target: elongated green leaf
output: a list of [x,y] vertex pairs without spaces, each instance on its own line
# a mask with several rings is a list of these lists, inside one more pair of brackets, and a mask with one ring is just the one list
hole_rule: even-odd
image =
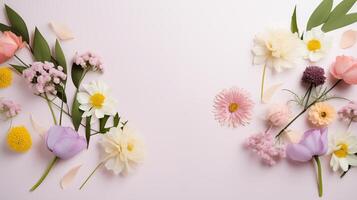
[[294,33],[299,33],[297,22],[296,11],[296,6],[295,6],[293,14],[291,18],[291,32]]
[[85,73],[83,68],[79,65],[77,65],[74,63],[73,63],[71,71],[71,75],[72,81],[76,88],[79,88],[81,82],[84,77]]
[[55,87],[57,92],[56,95],[58,97],[65,103],[67,103],[67,99],[65,91],[63,86],[58,84],[56,84]]
[[351,13],[353,14],[348,14],[342,17],[340,17],[332,21],[327,21],[322,27],[322,31],[327,32],[332,31],[337,29],[354,23],[357,22],[357,13]]
[[37,28],[36,26],[35,31],[33,43],[33,54],[35,58],[36,61],[51,61],[51,52],[49,46],[47,42]]
[[330,20],[334,20],[338,18],[346,15],[347,13],[353,6],[356,2],[357,0],[343,0],[333,9],[328,18],[328,22]]
[[22,72],[27,68],[25,66],[17,65],[10,64],[10,66],[14,68],[15,70],[21,74],[22,74]]
[[113,119],[113,127],[118,127],[120,120],[119,114],[117,112]]
[[63,67],[63,71],[66,75],[67,73],[67,65],[65,57],[62,49],[58,40],[56,40],[55,47],[55,58],[58,64],[62,67]]
[[13,9],[6,5],[5,4],[5,9],[12,29],[10,30],[14,31],[14,33],[22,37],[24,41],[26,41],[29,45],[29,35],[28,30],[26,24],[20,15],[16,13]]
[[0,23],[0,31],[2,32],[7,31],[11,31],[11,27],[8,26],[4,24]]
[[109,115],[105,115],[103,118],[99,119],[99,130],[102,134],[103,133],[107,132],[107,128],[106,130],[105,126],[110,116]]
[[88,149],[91,135],[91,122],[90,124],[91,120],[91,117],[86,117],[86,121],[85,134],[87,143],[87,147]]
[[333,0],[323,0],[319,5],[314,11],[311,15],[308,21],[307,26],[307,31],[311,30],[313,28],[318,26],[322,24],[327,20],[332,8],[333,4]]
[[83,111],[79,109],[79,105],[80,105],[76,98],[76,96],[74,100],[75,101],[73,101],[71,113],[72,118],[72,122],[75,130],[78,131],[80,125],[82,120]]

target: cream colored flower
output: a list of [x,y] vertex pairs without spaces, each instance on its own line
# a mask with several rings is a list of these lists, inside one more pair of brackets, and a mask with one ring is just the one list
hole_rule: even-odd
[[133,134],[131,130],[127,128],[122,129],[120,128],[111,128],[109,132],[103,136],[103,138],[100,143],[105,153],[105,159],[104,157],[105,166],[108,170],[112,170],[116,174],[127,174],[133,168],[138,164],[142,162],[144,158],[144,146],[141,140]]
[[80,104],[79,109],[84,111],[82,117],[87,117],[92,116],[91,121],[92,122],[93,122],[97,119],[103,118],[106,115],[115,115],[115,101],[111,97],[109,94],[109,89],[106,84],[100,81],[93,81],[88,84],[83,84],[84,91],[78,93],[77,98],[77,99]]
[[334,108],[329,104],[325,102],[321,102],[314,104],[309,110],[308,115],[308,119],[311,123],[312,124],[318,127],[325,127],[331,123],[335,118],[336,116],[336,112]]
[[357,137],[352,135],[349,133],[342,133],[344,134],[340,134],[332,135],[329,140],[329,154],[331,154],[330,166],[332,167],[333,171],[337,171],[340,167],[343,171],[347,171],[349,165],[353,166],[357,166],[357,156],[353,154],[357,153]]
[[257,65],[264,64],[268,67],[272,68],[279,72],[283,69],[288,68],[292,68],[297,65],[302,61],[303,57],[303,44],[297,34],[292,34],[289,30],[281,29],[272,29],[263,34],[259,34],[255,37],[254,41],[254,45],[252,51],[254,57],[252,62]]
[[316,62],[323,58],[328,52],[331,46],[331,42],[320,29],[315,28],[310,31],[309,31],[304,34],[304,38],[303,40],[305,45],[304,52],[305,59],[307,59],[311,61],[312,62]]

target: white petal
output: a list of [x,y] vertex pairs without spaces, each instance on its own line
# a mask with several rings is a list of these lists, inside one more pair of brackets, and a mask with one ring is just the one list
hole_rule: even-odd
[[50,25],[52,29],[55,33],[57,37],[61,40],[69,40],[74,39],[74,35],[73,34],[70,30],[66,25],[53,22],[51,22]]
[[78,165],[70,169],[62,178],[60,182],[61,188],[64,189],[72,183],[79,170],[82,165],[80,165],[82,164]]
[[83,92],[79,92],[77,95],[77,99],[80,104],[85,104],[89,103],[90,97],[87,93]]
[[79,109],[83,111],[88,111],[92,108],[90,104],[83,104],[79,106]]
[[356,166],[357,166],[357,156],[355,155],[348,155],[346,158],[349,164],[349,165]]
[[347,171],[348,170],[348,166],[349,166],[348,162],[346,158],[340,158],[339,161],[340,166],[343,171]]

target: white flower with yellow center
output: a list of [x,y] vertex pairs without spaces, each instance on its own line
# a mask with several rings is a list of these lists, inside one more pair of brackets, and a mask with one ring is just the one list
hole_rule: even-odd
[[337,171],[340,167],[344,172],[348,170],[349,165],[353,166],[357,166],[357,156],[354,154],[357,153],[357,137],[352,135],[348,133],[342,133],[344,134],[339,134],[331,136],[329,140],[329,154],[331,154],[330,166],[332,167],[333,171]]
[[111,98],[109,94],[109,89],[106,84],[100,81],[93,81],[88,84],[83,84],[84,91],[79,92],[77,95],[77,99],[80,104],[79,109],[83,111],[84,111],[82,117],[87,117],[91,116],[91,122],[93,122],[97,119],[103,118],[106,115],[115,115],[115,103],[114,99]]
[[144,146],[142,142],[139,138],[135,136],[131,130],[125,127],[123,130],[120,128],[111,128],[109,132],[105,134],[100,142],[105,154],[104,161],[104,165],[108,170],[112,170],[116,174],[121,174],[125,175],[130,172],[132,168],[133,168],[144,160]]
[[328,52],[330,48],[331,44],[331,42],[320,29],[316,28],[310,31],[306,32],[303,39],[305,46],[305,52],[304,54],[306,59],[310,60],[312,62],[316,62],[323,58]]
[[254,40],[254,45],[252,49],[253,57],[254,55],[253,62],[256,65],[264,64],[268,67],[272,68],[279,72],[283,69],[288,68],[292,68],[297,65],[301,63],[303,59],[303,44],[301,40],[297,34],[292,34],[289,30],[281,29],[273,29],[261,34],[257,35]]

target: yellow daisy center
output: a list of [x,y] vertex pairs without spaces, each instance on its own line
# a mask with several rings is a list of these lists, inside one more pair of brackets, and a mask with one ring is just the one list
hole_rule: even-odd
[[313,39],[311,40],[307,43],[307,47],[309,51],[315,51],[321,49],[321,42],[319,40]]
[[12,150],[16,152],[24,152],[28,151],[31,147],[32,145],[32,141],[31,136],[28,131],[24,126],[19,126],[11,128],[7,136],[7,141],[8,147]]
[[103,105],[105,98],[106,97],[102,94],[100,93],[97,93],[93,94],[90,98],[90,104],[95,108],[101,108]]
[[7,67],[2,67],[4,68],[0,68],[0,88],[5,88],[11,85],[12,81],[12,71]]
[[231,103],[228,108],[229,112],[232,113],[236,112],[239,108],[239,105],[236,103]]
[[348,153],[348,145],[344,143],[343,143],[339,145],[340,147],[340,149],[335,151],[334,152],[334,153],[337,157],[342,158],[346,157]]
[[131,143],[130,142],[127,146],[127,150],[131,152],[132,150],[133,152],[134,147],[135,146]]

